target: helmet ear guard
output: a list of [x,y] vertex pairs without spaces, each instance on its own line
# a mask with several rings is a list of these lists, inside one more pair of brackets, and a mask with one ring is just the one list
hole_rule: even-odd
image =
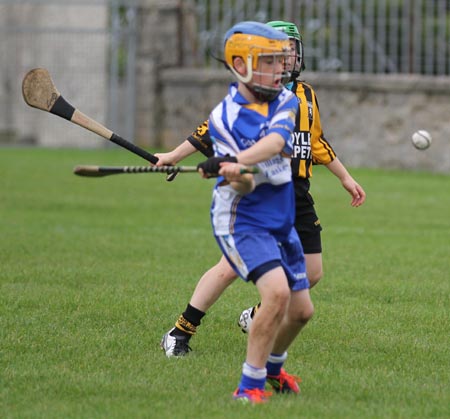
[[245,84],[250,82],[252,80],[253,76],[253,67],[252,65],[253,59],[251,55],[248,55],[247,58],[246,66],[247,70],[247,75],[245,76],[242,75],[238,72],[236,70],[233,65],[233,64],[229,65],[227,62],[226,64],[228,68],[238,80]]

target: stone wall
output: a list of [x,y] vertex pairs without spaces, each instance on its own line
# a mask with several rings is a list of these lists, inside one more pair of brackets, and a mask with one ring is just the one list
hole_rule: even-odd
[[[320,107],[322,124],[326,138],[332,143],[342,161],[351,167],[369,167],[400,168],[450,173],[450,78],[401,75],[322,74],[304,72],[304,79],[315,88]],[[179,144],[208,114],[227,92],[227,85],[231,79],[228,72],[194,69],[170,69],[161,73],[161,105],[164,109],[161,120],[161,144],[166,148],[172,148]],[[430,132],[433,138],[433,145],[427,151],[418,151],[411,145],[411,134],[418,129],[424,129]]]
[[[317,88],[324,130],[344,162],[353,167],[377,167],[414,169],[450,173],[450,77],[433,77],[405,75],[349,75],[305,74],[308,81]],[[429,131],[433,138],[432,147],[425,151],[416,150],[411,144],[411,134],[420,128]]]
[[138,13],[138,23],[139,31],[136,62],[137,70],[136,79],[137,83],[136,90],[136,143],[145,146],[153,146],[159,144],[161,125],[160,127],[161,114],[164,110],[164,106],[160,102],[160,77],[164,69],[175,67],[179,69],[180,65],[178,53],[180,40],[179,31],[179,5],[177,0],[148,0],[143,1]]
[[[396,75],[320,74],[306,71],[303,78],[315,88],[320,106],[322,123],[325,134],[345,163],[354,167],[379,167],[450,172],[450,77],[432,77]],[[138,143],[144,146],[160,146],[170,150],[186,138],[198,124],[208,117],[210,110],[226,95],[228,83],[232,80],[227,70],[213,70],[194,68],[181,68],[182,63],[173,52],[182,48],[194,48],[183,56],[194,55],[195,45],[189,41],[195,28],[195,11],[191,0],[142,0],[142,20],[141,53],[139,57],[141,80],[138,89]],[[428,130],[433,137],[432,147],[425,151],[418,151],[411,146],[411,134],[418,129]]]

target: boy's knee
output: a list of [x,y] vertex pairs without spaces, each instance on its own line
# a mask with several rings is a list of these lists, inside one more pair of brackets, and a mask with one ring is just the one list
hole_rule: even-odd
[[314,307],[312,302],[310,301],[309,300],[307,304],[303,304],[300,306],[296,306],[293,310],[292,307],[289,313],[290,320],[296,322],[296,323],[305,324],[313,317],[314,311]]
[[277,307],[281,307],[285,308],[289,303],[290,296],[290,292],[289,288],[285,287],[287,288],[278,288],[273,290],[269,297],[271,301],[272,304]]
[[286,311],[286,307],[288,306],[290,297],[290,290],[286,286],[286,289],[282,288],[278,288],[273,290],[267,298],[262,301],[261,305],[270,307],[271,312],[276,316],[283,316]]
[[284,306],[282,307],[286,307],[289,303],[290,297],[290,291],[288,287],[284,287],[286,288],[281,288],[276,290],[273,294],[274,299],[278,302],[278,304]]

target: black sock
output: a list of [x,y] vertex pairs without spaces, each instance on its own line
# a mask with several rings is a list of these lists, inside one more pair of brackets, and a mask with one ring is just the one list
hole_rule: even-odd
[[178,319],[175,325],[174,329],[171,333],[172,336],[184,336],[189,340],[191,336],[195,334],[197,326],[200,326],[201,320],[205,315],[205,313],[188,304],[186,309]]
[[193,307],[192,305],[188,304],[186,309],[183,313],[184,318],[190,322],[195,326],[199,326],[201,322],[201,320],[205,315],[206,313]]

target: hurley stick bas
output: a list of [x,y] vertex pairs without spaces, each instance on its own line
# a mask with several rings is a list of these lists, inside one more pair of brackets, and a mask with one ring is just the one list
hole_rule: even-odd
[[[106,166],[84,165],[80,165],[75,167],[73,171],[75,175],[86,177],[103,177],[116,174],[125,174],[148,173],[164,173],[168,174],[187,173],[194,173],[198,172],[197,166],[122,166]],[[258,173],[258,168],[253,168],[243,169],[242,168],[241,173]]]
[[80,126],[120,146],[154,164],[158,161],[157,157],[119,136],[112,131],[75,108],[61,96],[54,83],[48,71],[43,68],[37,68],[29,71],[25,76],[22,83],[22,92],[24,100],[30,106],[54,114]]

